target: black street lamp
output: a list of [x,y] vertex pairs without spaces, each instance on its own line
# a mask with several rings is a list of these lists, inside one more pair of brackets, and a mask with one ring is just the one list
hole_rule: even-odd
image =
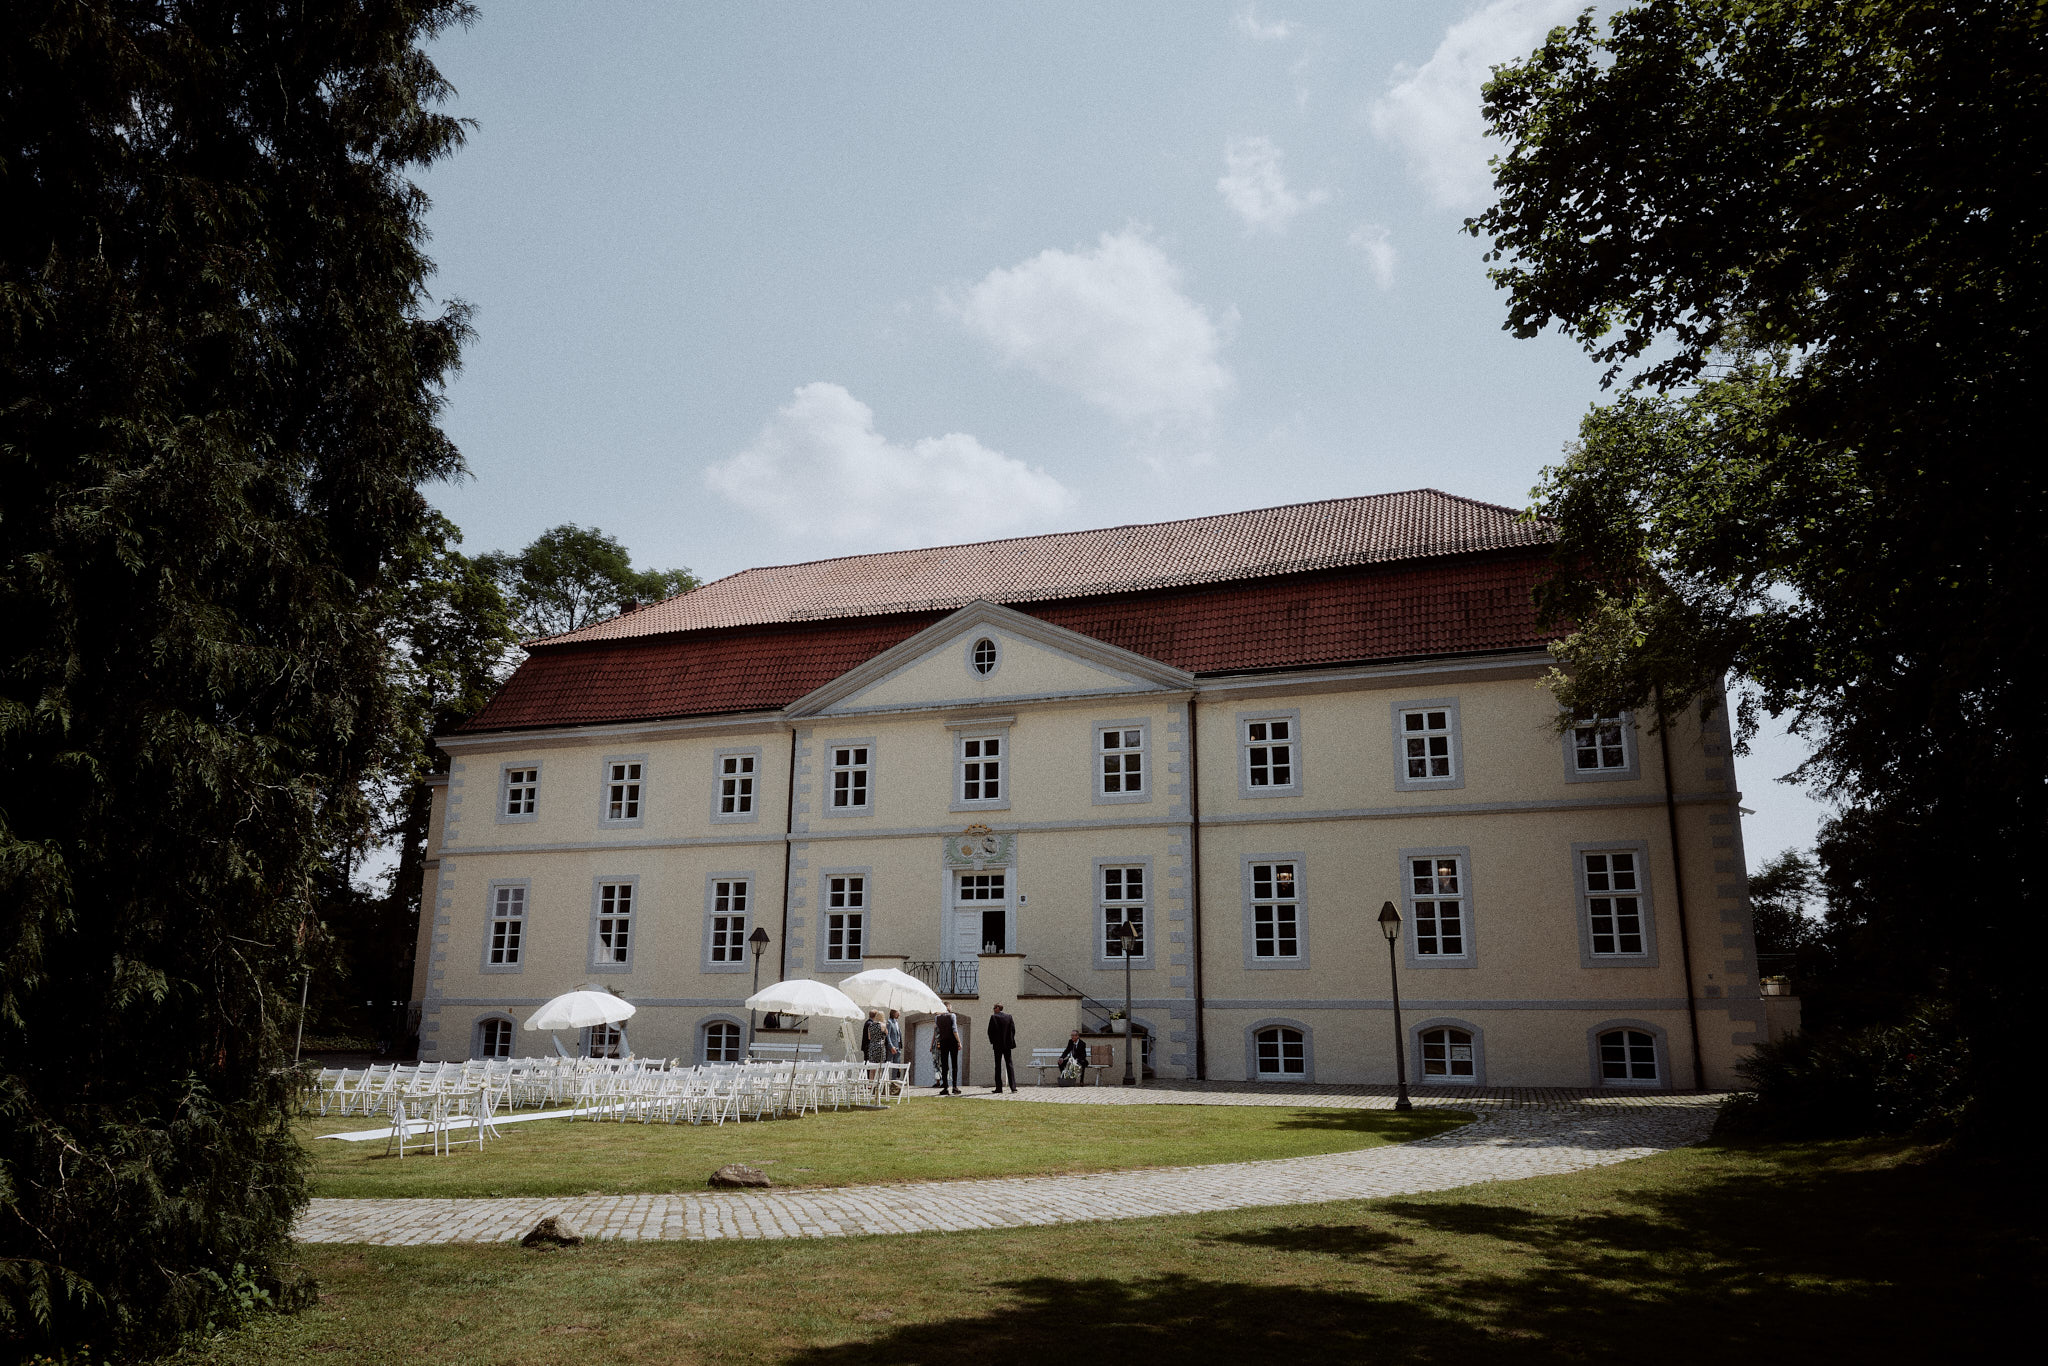
[[[771,938],[764,927],[756,926],[748,938],[748,943],[754,959],[753,978],[753,994],[759,994],[759,977],[761,958]],[[755,1039],[757,1011],[750,1009],[750,1020],[747,1047],[744,1057],[750,1058]]]
[[1139,935],[1127,918],[1118,927],[1116,934],[1125,966],[1125,1009],[1124,1014],[1125,1054],[1124,1085],[1136,1085],[1133,1067],[1133,1050],[1136,1045],[1136,1028],[1132,1013],[1132,960],[1138,951]]
[[1408,1094],[1405,1067],[1405,1048],[1401,1020],[1396,948],[1401,935],[1402,919],[1392,901],[1386,901],[1377,919],[1388,946],[1390,974],[1392,985],[1398,1088],[1395,1110],[1409,1112],[1413,1108]]

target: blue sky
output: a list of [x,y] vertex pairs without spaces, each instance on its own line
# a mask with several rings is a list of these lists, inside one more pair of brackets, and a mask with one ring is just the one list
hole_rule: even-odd
[[[1477,84],[1577,9],[1576,2],[940,6],[856,4],[566,6],[485,2],[479,22],[433,48],[473,129],[468,146],[426,177],[438,293],[474,304],[478,336],[450,393],[446,422],[474,477],[437,495],[474,550],[516,547],[561,521],[600,526],[630,546],[638,563],[716,576],[754,565],[890,548],[1185,516],[1425,485],[1518,507],[1599,394],[1597,367],[1561,337],[1514,340],[1464,220],[1489,200]],[[1752,860],[1810,839],[1817,808],[1773,778],[1803,757],[1798,744],[1773,733],[1742,768]]]

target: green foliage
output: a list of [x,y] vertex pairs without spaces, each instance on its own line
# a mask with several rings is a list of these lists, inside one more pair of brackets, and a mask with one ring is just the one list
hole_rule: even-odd
[[1915,954],[1957,1006],[1986,1097],[2000,1095],[2030,1027],[2042,892],[2030,862],[2048,824],[2048,714],[2036,697],[2048,658],[2043,566],[2048,566],[2048,480],[2037,455],[2043,400],[2038,341],[2047,322],[2048,9],[2030,0],[1652,0],[1615,13],[1605,38],[1587,17],[1487,85],[1486,112],[1507,149],[1497,164],[1498,203],[1468,226],[1491,237],[1512,330],[1525,337],[1554,324],[1611,367],[1644,366],[1633,389],[1585,418],[1578,443],[1536,490],[1536,511],[1558,527],[1561,571],[1541,594],[1548,617],[1565,626],[1558,693],[1569,708],[1712,706],[1729,674],[1743,686],[1743,734],[1762,710],[1789,715],[1816,748],[1803,777],[1897,839],[1868,855],[1887,870],[1864,903],[1865,933],[1896,960]]
[[359,846],[377,817],[362,783],[388,752],[396,707],[384,632],[435,531],[420,485],[458,472],[460,458],[436,425],[441,386],[467,333],[461,308],[429,315],[422,196],[406,175],[454,149],[462,129],[435,108],[450,92],[419,44],[469,13],[461,3],[232,3],[228,0],[26,0],[11,7],[0,56],[0,537],[0,612],[10,636],[0,667],[0,1355],[91,1340],[128,1355],[245,1308],[245,1286],[290,1301],[279,1267],[305,1178],[290,1126],[289,1036],[306,928],[339,852]]
[[1820,868],[1810,855],[1799,850],[1786,850],[1748,877],[1747,894],[1752,910],[1756,950],[1760,957],[1789,956],[1818,943],[1822,925],[1805,909],[1818,898],[1823,887]]
[[635,571],[625,546],[600,530],[565,524],[548,530],[518,553],[491,552],[475,561],[482,573],[498,580],[512,603],[518,629],[528,638],[548,637],[572,631],[638,603],[657,601],[694,589],[702,582],[686,569]]
[[1927,1004],[1900,1023],[1835,1034],[1800,1032],[1780,1041],[1759,1046],[1738,1068],[1753,1090],[1733,1098],[1723,1112],[1718,1132],[1731,1137],[1818,1138],[1917,1133],[1935,1138],[1956,1130],[1970,1102],[1968,1049],[1952,1009]]

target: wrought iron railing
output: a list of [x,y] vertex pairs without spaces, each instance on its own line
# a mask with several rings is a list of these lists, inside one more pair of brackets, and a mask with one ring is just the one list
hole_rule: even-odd
[[954,995],[963,996],[978,994],[978,960],[963,960],[911,961],[905,963],[905,971],[922,981],[942,996]]
[[1050,988],[1054,994],[1079,998],[1082,1010],[1090,1015],[1098,1032],[1107,1032],[1114,1008],[1086,995],[1077,987],[1037,964],[1026,964],[1024,972],[1041,985]]

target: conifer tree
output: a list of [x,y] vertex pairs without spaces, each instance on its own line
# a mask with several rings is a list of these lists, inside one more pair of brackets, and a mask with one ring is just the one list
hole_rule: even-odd
[[442,387],[466,334],[464,311],[428,299],[423,196],[408,177],[461,143],[462,126],[440,108],[451,92],[421,45],[470,11],[448,0],[16,0],[0,43],[0,615],[9,632],[0,661],[0,1353],[83,1342],[134,1352],[279,1290],[290,1222],[304,1195],[301,1159],[289,1129],[289,1034],[305,926],[329,859],[371,821],[360,779],[386,749],[395,716],[385,626],[436,537],[421,485],[459,471],[459,455],[436,425]]

